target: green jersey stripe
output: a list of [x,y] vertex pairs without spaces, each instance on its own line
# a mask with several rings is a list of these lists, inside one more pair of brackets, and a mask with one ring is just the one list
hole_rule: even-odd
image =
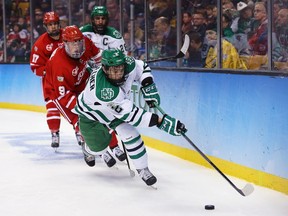
[[144,149],[144,150],[136,155],[129,155],[131,159],[136,159],[140,158],[146,153],[146,149]]

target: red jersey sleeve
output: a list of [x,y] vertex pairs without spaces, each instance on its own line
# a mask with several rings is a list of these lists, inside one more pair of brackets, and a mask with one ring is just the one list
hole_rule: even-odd
[[100,49],[97,47],[95,45],[92,41],[92,40],[87,37],[83,37],[85,38],[85,45],[86,49],[85,53],[89,56],[89,59],[90,63],[99,64],[100,64],[101,60],[101,53],[102,53]]
[[46,56],[44,50],[44,45],[42,42],[42,38],[40,37],[35,43],[32,48],[31,50],[30,59],[30,67],[33,73],[38,76],[44,76],[45,67],[46,63],[50,56]]
[[59,40],[55,40],[52,38],[46,33],[40,36],[34,44],[31,50],[30,59],[30,67],[33,73],[37,75],[38,76],[44,76],[45,74],[45,66],[48,60],[55,49],[59,47],[63,46],[62,37],[62,29],[60,32],[60,38]]

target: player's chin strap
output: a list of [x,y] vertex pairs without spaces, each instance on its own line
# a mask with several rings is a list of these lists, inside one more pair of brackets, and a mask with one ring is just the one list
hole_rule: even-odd
[[[202,151],[184,134],[186,133],[181,133],[181,134],[186,140],[190,145],[192,145],[199,154],[215,169],[221,174],[224,179],[228,181],[231,186],[239,193],[243,196],[247,196],[251,194],[254,190],[254,188],[252,184],[248,183],[244,186],[244,188],[240,189],[219,169]],[[158,104],[154,103],[155,106],[164,116],[165,114],[164,110],[158,105]]]

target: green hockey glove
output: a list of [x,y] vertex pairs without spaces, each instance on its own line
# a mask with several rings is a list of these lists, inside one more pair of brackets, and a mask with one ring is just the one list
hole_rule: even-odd
[[187,128],[186,130],[185,125],[178,120],[166,114],[165,114],[162,119],[161,123],[158,125],[156,126],[161,130],[163,130],[168,133],[174,136],[180,136],[181,134],[185,134],[187,132]]
[[154,83],[150,84],[151,85],[141,87],[141,90],[143,94],[144,99],[150,108],[153,107],[155,107],[154,103],[158,103],[156,104],[160,105],[160,96],[159,94],[155,83]]

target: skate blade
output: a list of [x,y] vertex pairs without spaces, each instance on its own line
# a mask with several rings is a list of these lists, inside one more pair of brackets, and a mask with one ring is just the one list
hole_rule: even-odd
[[158,190],[158,188],[156,184],[152,184],[154,185],[147,186],[155,190]]

